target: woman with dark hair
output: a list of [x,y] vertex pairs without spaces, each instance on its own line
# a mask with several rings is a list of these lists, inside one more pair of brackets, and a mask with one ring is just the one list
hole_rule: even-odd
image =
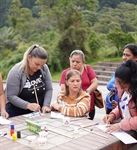
[[[110,92],[107,94],[106,99],[106,114],[109,114],[112,110],[113,109],[116,107],[118,100],[121,94],[120,90],[118,94],[118,90],[115,84],[115,74],[116,73],[112,74],[111,80],[108,82],[107,87],[107,88]],[[132,60],[137,61],[137,45],[133,44],[127,44],[123,49],[123,57],[122,55],[123,62],[126,62],[128,60]]]
[[113,132],[113,131],[122,129],[123,130],[137,130],[137,62],[136,62],[132,60],[128,60],[127,62],[121,64],[116,70],[115,75],[116,85],[118,88],[119,89],[123,91],[123,93],[118,103],[118,105],[115,109],[111,111],[109,115],[106,115],[103,119],[105,123],[112,123],[120,118],[121,118],[121,121],[118,123],[113,124],[108,126],[107,132]]
[[85,57],[84,53],[80,50],[76,50],[72,51],[69,58],[70,62],[70,67],[62,71],[61,77],[60,80],[61,90],[64,90],[65,82],[66,75],[69,70],[74,69],[78,70],[81,74],[82,78],[82,89],[85,91],[89,94],[90,94],[91,100],[90,99],[90,104],[89,119],[93,120],[95,115],[95,110],[94,93],[93,93],[96,89],[98,85],[98,81],[96,75],[94,71],[90,65],[85,64]]
[[88,114],[90,107],[90,95],[81,89],[82,80],[80,72],[77,70],[69,70],[66,75],[65,82],[65,90],[61,91],[58,95],[57,102],[51,105],[51,110],[57,110],[62,113],[62,114],[66,116],[81,117],[86,115],[87,112]]
[[6,87],[6,97],[8,102],[6,105],[6,109],[9,114],[10,117],[26,114],[35,111],[41,111],[42,113],[49,112],[50,112],[50,104],[52,96],[52,90],[53,92],[52,85],[52,81],[50,72],[48,67],[46,64],[48,57],[46,50],[42,47],[38,45],[35,44],[28,48],[24,54],[23,60],[19,63],[14,66],[10,71],[7,78]]

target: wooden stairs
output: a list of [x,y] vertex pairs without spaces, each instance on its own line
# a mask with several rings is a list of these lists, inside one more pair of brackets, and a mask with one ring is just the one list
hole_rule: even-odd
[[111,76],[115,71],[117,67],[117,66],[121,64],[121,62],[99,62],[96,66],[92,66],[92,67],[96,74],[98,78],[98,84],[101,85],[107,85],[108,82],[111,78]]

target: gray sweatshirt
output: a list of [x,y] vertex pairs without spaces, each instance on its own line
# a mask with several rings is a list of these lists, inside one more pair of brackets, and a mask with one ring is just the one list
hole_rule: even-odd
[[[9,102],[16,106],[17,107],[24,109],[26,109],[28,102],[24,100],[17,96],[22,92],[20,91],[22,91],[27,79],[25,71],[22,71],[19,64],[16,64],[10,71],[7,78],[6,85],[5,93],[7,102]],[[40,70],[43,76],[43,77],[45,84],[46,89],[45,93],[43,106],[45,106],[49,107],[51,102],[53,90],[52,85],[52,80],[50,72],[48,66],[45,64],[43,68]]]

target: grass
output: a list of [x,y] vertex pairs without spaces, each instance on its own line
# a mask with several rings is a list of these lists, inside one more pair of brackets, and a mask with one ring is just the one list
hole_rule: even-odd
[[53,74],[52,75],[52,80],[55,81],[59,81],[61,76],[61,73],[63,72],[57,72]]
[[118,57],[114,58],[107,58],[103,61],[105,61],[118,62],[122,62],[122,57]]

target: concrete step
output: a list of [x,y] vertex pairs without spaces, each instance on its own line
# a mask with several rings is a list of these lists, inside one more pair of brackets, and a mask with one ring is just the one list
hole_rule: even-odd
[[92,67],[94,71],[95,70],[106,71],[110,71],[115,72],[115,71],[117,67],[113,67],[103,66],[94,66]]
[[111,79],[111,75],[115,72],[116,68],[122,63],[120,62],[110,62],[104,61],[106,62],[99,62],[96,66],[92,66],[92,67],[96,74],[98,78],[98,84],[101,85],[107,85],[108,81]]
[[106,86],[108,82],[109,81],[104,81],[98,80],[98,85],[101,85]]
[[115,72],[113,71],[106,71],[98,70],[94,70],[97,76],[98,75],[110,76]]
[[99,66],[103,65],[103,66],[116,67],[120,65],[122,63],[120,62],[99,62],[98,64]]
[[109,76],[97,75],[98,80],[108,82],[111,78],[111,76]]

